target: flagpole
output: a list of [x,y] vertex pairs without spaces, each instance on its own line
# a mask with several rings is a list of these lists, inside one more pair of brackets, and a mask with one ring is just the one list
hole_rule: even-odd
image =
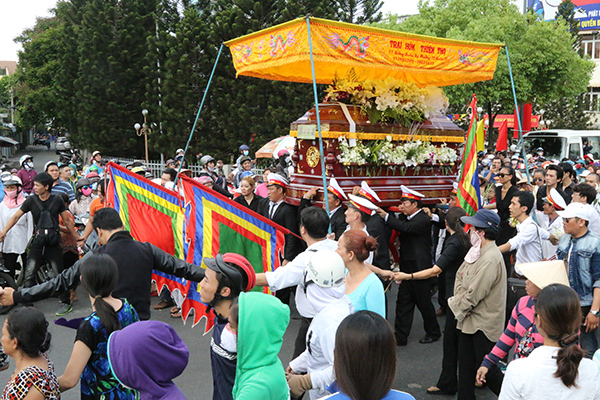
[[[319,103],[316,82],[316,78],[312,45],[310,23],[310,16],[306,17],[308,37],[310,57],[313,86],[317,123],[317,127],[319,139],[319,148],[321,164],[322,180],[324,195],[324,202],[326,206],[326,211],[328,216],[330,210],[327,192],[325,161],[324,155],[320,120],[319,107]],[[328,233],[332,233],[331,224],[329,224]]]
[[[519,143],[521,147],[521,152],[524,162],[525,170],[528,184],[531,185],[531,176],[530,176],[523,138],[522,126],[521,124],[520,115],[514,82],[511,65],[508,48],[505,44],[505,50],[507,58],[508,67],[515,107],[517,121],[519,132]],[[535,211],[532,215],[535,222],[538,223]]]
[[183,160],[184,160],[191,141],[201,112],[212,80],[222,51],[223,43],[219,48],[217,56],[210,76],[197,113],[195,120],[185,147],[183,156],[174,182],[174,186],[177,187],[177,183],[183,164]]

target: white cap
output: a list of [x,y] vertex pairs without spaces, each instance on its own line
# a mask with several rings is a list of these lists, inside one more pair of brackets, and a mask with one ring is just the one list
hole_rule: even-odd
[[591,220],[592,216],[590,207],[586,207],[583,203],[573,202],[568,205],[564,211],[557,211],[557,214],[563,218],[579,218],[585,220],[589,222]]
[[372,202],[365,198],[349,194],[350,201],[350,205],[355,208],[371,216],[374,215],[378,207],[372,203]]
[[403,198],[407,198],[417,200],[422,200],[425,196],[421,193],[411,189],[403,185],[401,185],[402,195]]
[[564,199],[555,188],[552,188],[547,195],[543,200],[554,206],[556,210],[561,211],[566,209],[567,207],[566,201]]
[[330,192],[341,200],[348,200],[348,198],[345,193],[343,189],[340,187],[335,178],[331,178],[329,184],[327,188],[329,192]]
[[381,202],[381,200],[378,196],[373,189],[371,189],[369,185],[364,181],[361,182],[361,187],[359,193],[363,196],[370,200],[372,203]]
[[289,184],[289,180],[285,177],[276,173],[269,173],[267,176],[267,186],[274,185],[278,185],[284,188],[286,188]]
[[525,277],[539,288],[542,289],[551,284],[561,284],[569,286],[569,282],[565,266],[564,261],[560,260],[555,260],[551,261],[544,261],[519,264],[518,269]]

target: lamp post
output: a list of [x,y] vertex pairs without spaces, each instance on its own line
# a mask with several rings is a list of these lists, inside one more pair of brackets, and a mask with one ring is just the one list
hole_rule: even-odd
[[140,136],[144,135],[145,143],[145,157],[146,163],[147,165],[149,161],[148,154],[148,133],[151,133],[151,129],[148,127],[147,120],[148,110],[143,108],[142,113],[142,114],[144,118],[144,123],[140,127],[140,123],[135,123],[134,126],[137,135]]

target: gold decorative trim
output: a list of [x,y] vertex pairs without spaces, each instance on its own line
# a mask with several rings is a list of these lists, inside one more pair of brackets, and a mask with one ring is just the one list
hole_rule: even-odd
[[[322,132],[320,136],[324,139],[336,139],[343,135],[348,139],[373,140],[383,140],[387,138],[387,136],[391,136],[393,141],[405,141],[418,140],[430,142],[459,143],[464,143],[466,139],[462,136],[448,136],[426,135],[413,135],[399,134],[377,133],[344,132],[338,131],[331,131],[327,132]],[[290,136],[297,137],[297,131],[290,131]],[[318,138],[318,133],[316,137]]]

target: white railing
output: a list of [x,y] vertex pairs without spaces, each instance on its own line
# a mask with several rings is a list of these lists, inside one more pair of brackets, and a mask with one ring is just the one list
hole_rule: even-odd
[[[123,167],[130,163],[136,162],[140,162],[147,168],[151,170],[154,177],[160,177],[162,172],[166,168],[165,164],[158,160],[151,160],[147,163],[142,160],[136,159],[119,157],[103,156],[104,159],[109,160],[117,160]],[[202,169],[202,167],[198,165],[192,165],[188,168],[192,171],[192,176],[194,177],[199,175]],[[224,168],[226,175],[235,169],[234,165],[226,164]],[[263,170],[262,168],[253,168],[256,175],[262,176]]]

